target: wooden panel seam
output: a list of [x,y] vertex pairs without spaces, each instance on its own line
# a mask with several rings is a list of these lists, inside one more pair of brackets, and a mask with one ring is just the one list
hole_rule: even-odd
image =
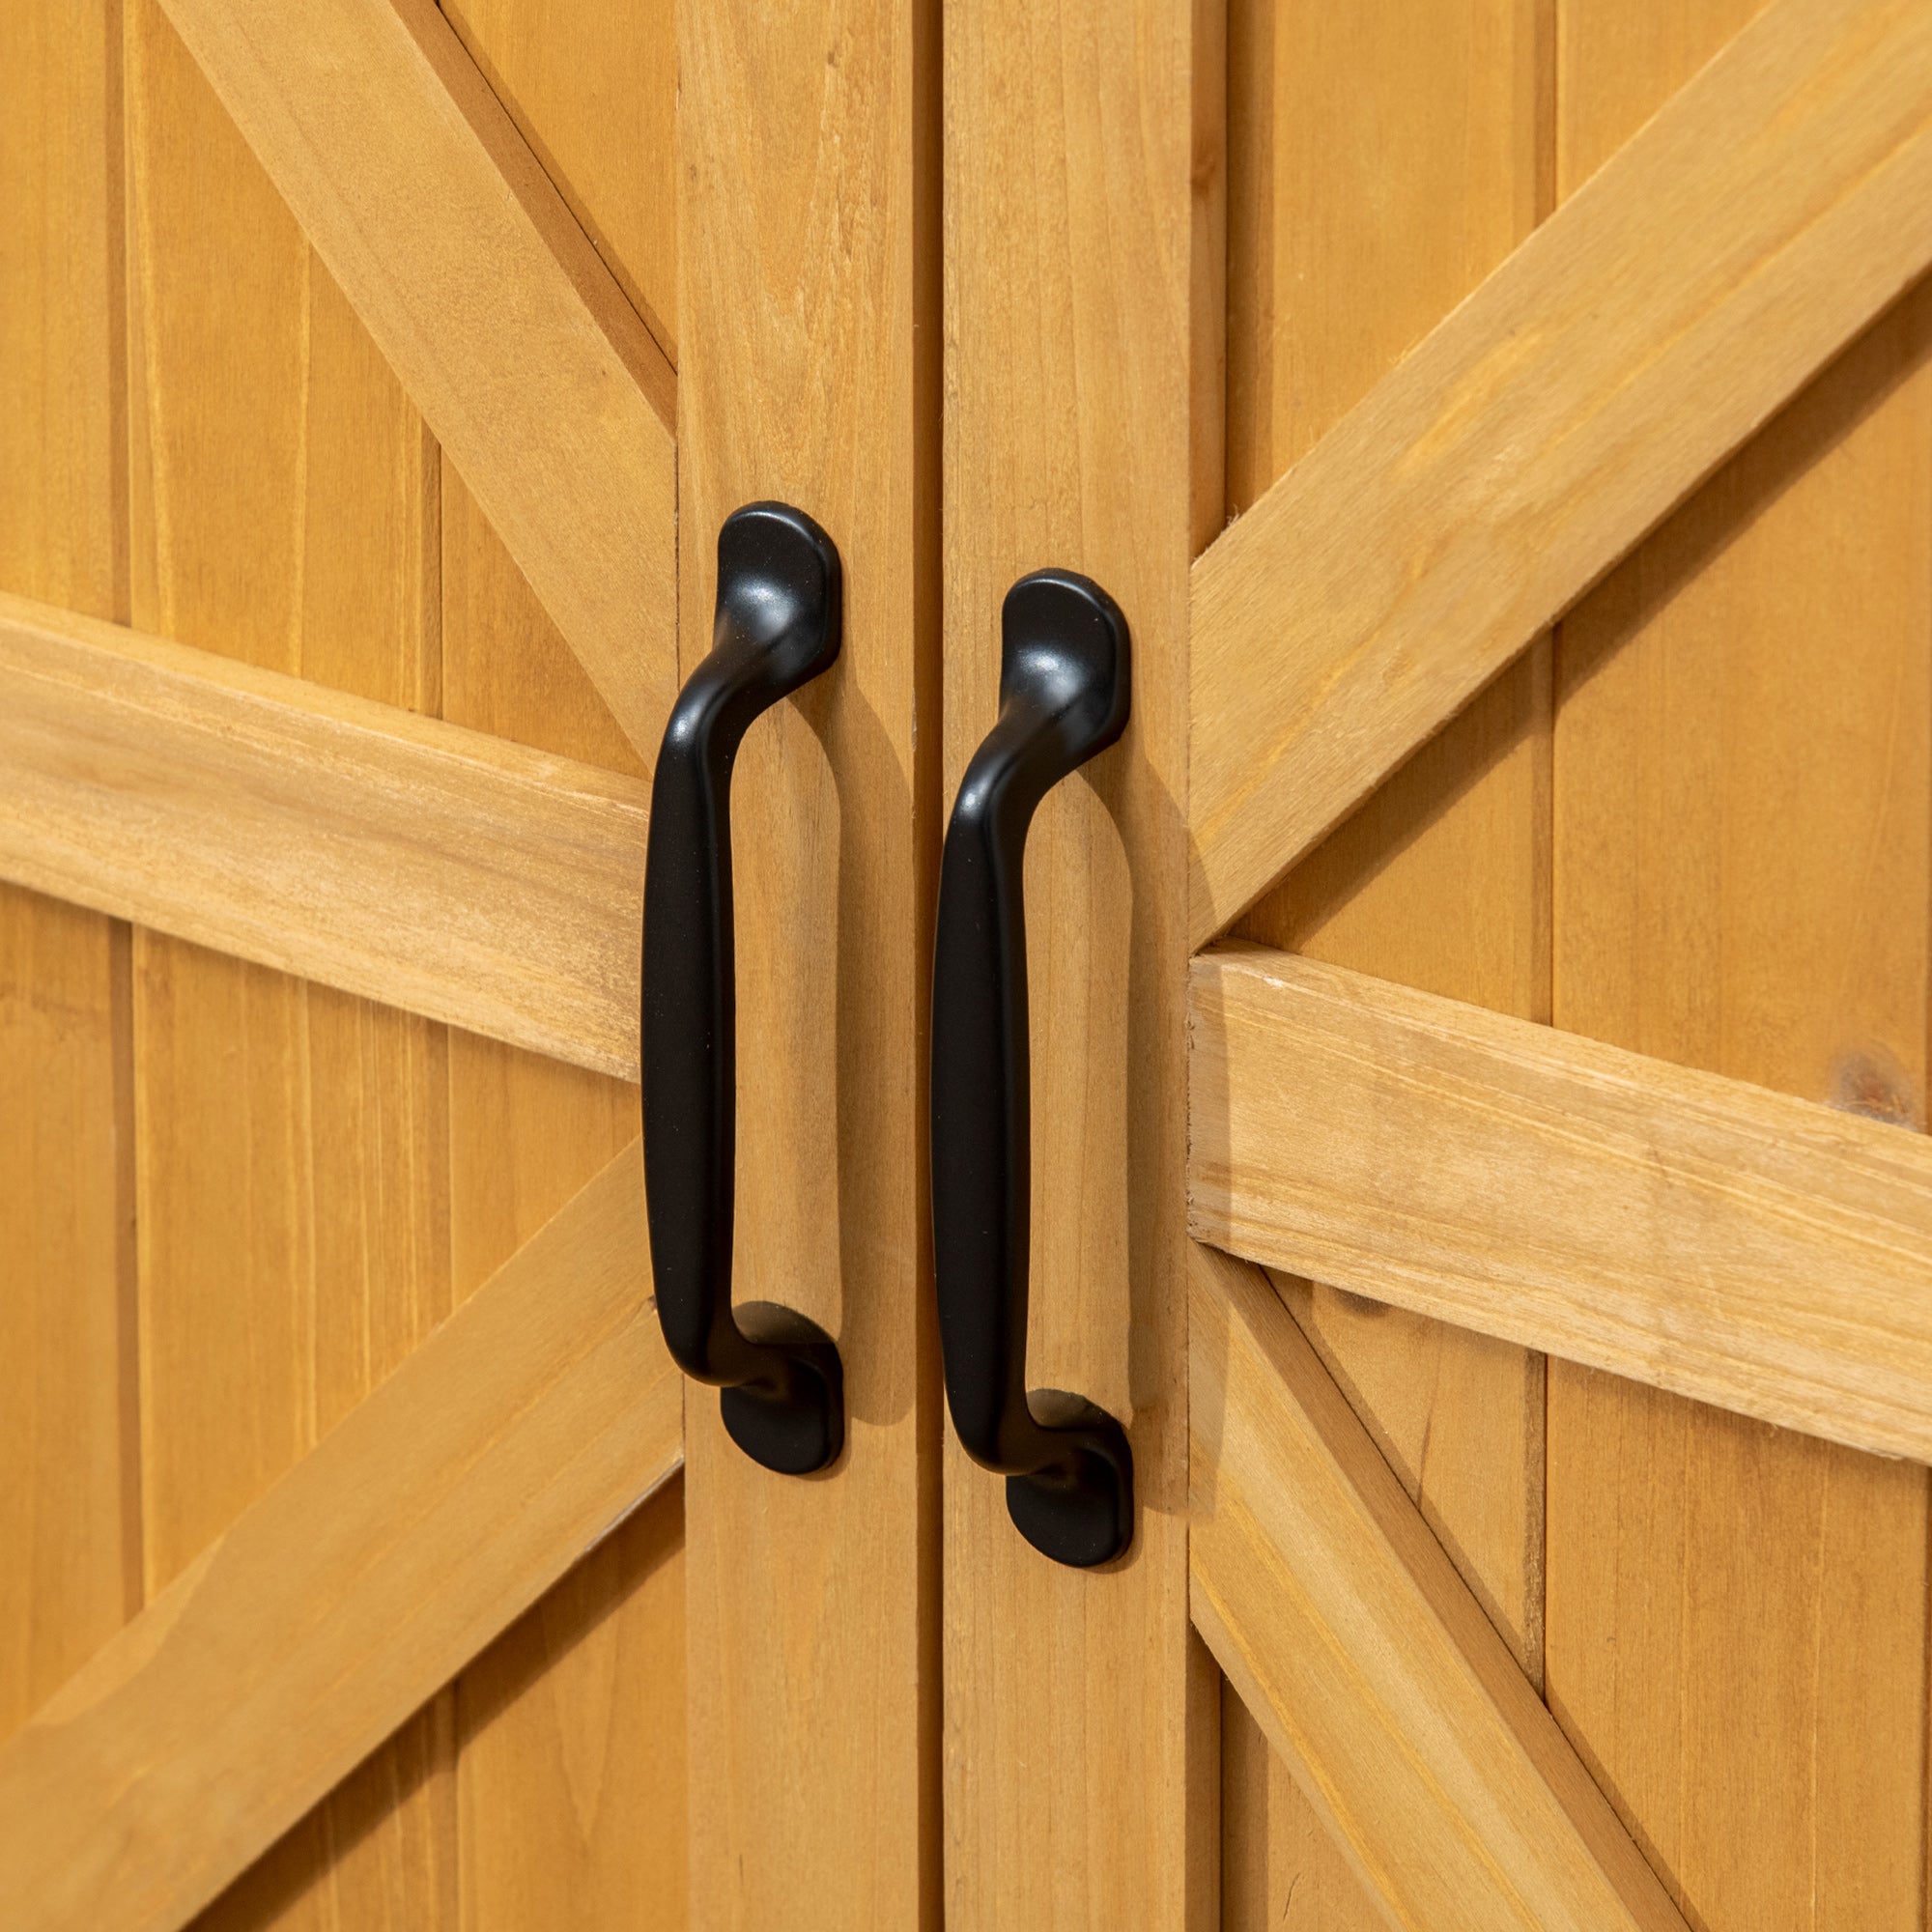
[[1191,1601],[1196,1626],[1393,1926],[1443,1932],[1577,1932],[1613,1926],[1682,1932],[1685,1922],[1291,1317],[1253,1268],[1196,1244],[1191,1253]]
[[650,760],[676,684],[675,390],[669,364],[432,0],[160,0],[272,181],[639,752]]
[[171,1932],[209,1900],[682,1463],[682,1381],[663,1347],[647,1272],[640,1161],[635,1142],[91,1661],[0,1751],[0,1888],[20,1932],[85,1924],[101,1932]]
[[1384,775],[1466,701],[1932,261],[1932,16],[1909,0],[1778,0],[1547,221],[1196,564],[1193,575],[1190,929],[1197,946],[1227,925]]

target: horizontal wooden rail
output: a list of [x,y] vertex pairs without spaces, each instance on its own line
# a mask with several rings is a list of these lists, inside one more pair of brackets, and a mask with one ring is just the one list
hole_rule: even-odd
[[1777,0],[1429,336],[1194,566],[1189,819],[1196,849],[1189,922],[1197,947],[1224,928],[1406,755],[1435,731],[1932,262],[1932,12],[1918,0]]
[[1443,1932],[1607,1932],[1610,1927],[1683,1932],[1684,1921],[1308,1343],[1256,1269],[1197,1247],[1190,1289],[1190,1566],[1193,1619],[1223,1669],[1394,1926]]
[[13,597],[0,597],[0,877],[247,958],[607,1072],[637,1077],[639,945],[648,789],[640,781]]
[[1923,1135],[1275,952],[1229,949],[1196,958],[1190,987],[1190,1228],[1198,1238],[1264,1264],[1861,1449],[1932,1462],[1932,1143]]
[[652,759],[676,683],[675,380],[667,359],[432,0],[162,0],[163,10],[637,750]]
[[639,1154],[635,1143],[575,1199],[0,1748],[0,1893],[10,1932],[172,1932],[231,1881],[681,1463],[681,1380],[664,1349],[650,1293]]

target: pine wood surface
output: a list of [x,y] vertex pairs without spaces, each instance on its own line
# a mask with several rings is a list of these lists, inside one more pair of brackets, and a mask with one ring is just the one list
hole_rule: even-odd
[[680,233],[704,240],[679,251],[680,664],[687,676],[712,646],[719,525],[745,501],[795,502],[827,529],[843,557],[843,638],[838,665],[752,727],[732,777],[739,1074],[734,1292],[803,1312],[836,1338],[843,1364],[847,1448],[826,1478],[802,1483],[759,1468],[724,1435],[715,1391],[686,1391],[693,1925],[705,1928],[938,1924],[938,1381],[927,1278],[923,1029],[937,825],[938,568],[937,9],[926,0],[820,0],[776,12],[748,0],[684,0],[678,7]]
[[1238,950],[1202,954],[1192,969],[1190,1009],[1190,1225],[1197,1237],[1275,1267],[1386,1299],[1808,1434],[1932,1462],[1932,1149],[1921,1135],[1278,952]]
[[164,0],[171,18],[374,338],[586,668],[633,744],[648,756],[674,689],[675,525],[674,386],[666,358],[430,0],[280,0],[242,7],[229,0]]
[[[130,1166],[116,1122],[128,1072],[128,931],[111,921],[8,886],[0,894],[0,1738],[11,1732],[115,1630],[139,1600],[138,1453],[134,1428]],[[71,11],[49,0],[0,8],[0,589],[53,599],[106,618],[123,613],[126,600],[125,384],[120,349],[120,35],[112,9]]]
[[[503,736],[530,736],[634,774],[625,781],[469,740],[484,770],[577,771],[582,796],[642,804],[635,756],[509,559],[453,472],[440,472],[450,515],[439,540],[439,455],[416,424],[401,497],[355,445],[365,429],[387,435],[399,397],[284,214],[198,83],[151,10],[129,23],[130,68],[164,103],[138,130],[152,278],[136,282],[141,492],[143,608],[197,629],[200,639],[353,685],[399,639],[400,678],[378,668],[385,698],[434,704],[440,676],[439,566],[447,566],[450,709]],[[625,1527],[479,1661],[473,1697],[445,1696],[222,1901],[223,1921],[295,1923],[331,1913],[364,1923],[514,1923],[532,1898],[567,1905],[577,1923],[683,1923],[681,1513],[674,1497]],[[296,1237],[294,1279],[303,1279],[302,1240],[320,1241],[311,1321],[319,1377],[278,1419],[274,1386],[253,1391],[252,1430],[300,1436],[305,1413],[341,1398],[348,1344],[384,1369],[423,1303],[421,1261],[456,1270],[459,1294],[636,1131],[636,1090],[459,1035],[445,1077],[436,1028],[429,1059],[388,1046],[421,1024],[259,975],[240,989],[215,985],[233,965],[185,950],[167,963],[168,1024],[185,970],[192,1009],[261,1049],[292,1014],[295,1049],[254,1081],[247,1149],[281,1157],[236,1164],[232,1063],[185,1052],[160,1080],[163,1146],[191,1158],[196,1128],[212,1128],[217,1162],[187,1192],[184,1218],[222,1221],[196,1205],[209,1189],[244,1202],[252,1228],[235,1245]],[[106,1611],[89,1610],[84,1577],[39,1568],[24,1609],[34,1702],[139,1602],[141,1523],[128,1456],[129,1508],[92,1507],[88,1526],[130,1566]],[[640,853],[586,830],[603,910],[620,915],[619,977],[632,980]],[[85,1438],[95,1461],[115,1453],[114,1403],[135,1415],[131,1305],[120,1359],[60,1387],[64,1402],[108,1403]],[[132,1091],[119,1101],[127,1207],[99,1211],[97,1242],[119,1234],[132,1304]],[[308,710],[398,727],[415,754],[415,720],[264,679]],[[117,993],[102,1017],[110,1077],[128,1059],[126,940]],[[9,1486],[42,1511],[77,1469],[71,1456],[35,1462],[43,1492]],[[341,1279],[360,1230],[365,1248],[402,1261],[386,1279]],[[61,1033],[83,1047],[81,978],[61,981]],[[9,1415],[43,1433],[61,1419],[45,1388]],[[555,954],[564,925],[530,937],[561,986],[581,970]],[[60,1226],[45,1191],[14,1225],[43,1240]],[[199,294],[257,319],[253,338],[219,327]],[[355,1172],[362,1133],[372,1161],[406,1164],[373,1187]],[[248,689],[247,672],[178,652],[195,672]],[[112,382],[91,382],[83,393],[99,413],[126,412]],[[86,916],[56,906],[36,956]],[[397,1209],[427,1185],[430,1217],[398,1229]],[[104,338],[121,328],[117,295],[89,324]],[[453,1106],[456,1144],[422,1165]],[[10,475],[7,511],[41,512]],[[398,925],[432,944],[420,905]],[[91,1154],[71,1170],[93,1185],[100,1165]],[[664,148],[637,161],[668,172]],[[279,1106],[272,1082],[292,1063]]]
[[[666,1353],[639,1257],[644,1252],[641,1165],[632,1145],[383,1383],[154,1597],[146,1609],[0,1749],[0,1886],[18,1927],[171,1928],[277,1837],[572,1563],[679,1466],[681,1380]],[[344,1923],[431,1922],[394,1897],[343,1895],[338,1869],[332,1906]],[[245,1892],[223,1901],[232,1920]]]
[[[1639,1051],[1922,1127],[1927,1037],[1928,798],[1932,798],[1932,407],[1924,298],[1897,307],[1566,621],[1559,643],[1556,756],[1555,1023]],[[1925,1911],[1926,1475],[1577,1370],[1553,1369],[1550,1383],[1548,1687],[1552,1705],[1693,1916],[1714,1932],[1802,1925],[1825,1932],[1917,1932]],[[1629,7],[1574,4],[1558,88],[1562,182],[1580,182],[1752,9],[1745,0],[1631,14]]]
[[441,0],[441,10],[669,363],[676,362],[676,68],[673,0],[648,0],[615,10],[597,0]]
[[[682,1486],[652,1501],[589,1554],[460,1678],[455,1689],[462,1924],[481,1932],[556,1919],[588,1932],[676,1932],[688,1922]],[[638,1086],[469,1032],[450,1038],[452,1286],[459,1300],[518,1249],[574,1192],[629,1145],[638,1160]],[[641,778],[641,767],[589,681],[445,457],[443,469],[443,657],[445,716],[551,754],[579,756]],[[624,888],[599,895],[613,940],[627,963],[621,1023],[635,1035],[642,847],[623,856]],[[668,156],[630,151],[644,185]]]
[[[1278,9],[1271,0],[1236,0],[1231,10],[1228,512],[1242,514],[1527,234],[1548,200],[1552,9],[1520,0],[1435,0],[1401,8]],[[1548,1016],[1548,657],[1535,644],[1246,915],[1236,930],[1258,940],[1530,1018]],[[1390,1306],[1284,1278],[1278,1285],[1406,1488],[1534,1683],[1542,1678],[1544,1363],[1533,1352]],[[1382,1918],[1233,1692],[1223,1704],[1223,1926],[1234,1932],[1278,1925],[1380,1926]]]
[[[1204,557],[1196,572],[1192,642],[1191,931],[1197,945],[1226,925],[1386,773],[1470,697],[1932,260],[1931,18],[1911,0],[1780,0],[1689,85]],[[1616,290],[1612,326],[1605,326],[1604,290]]]
[[[441,1026],[138,928],[133,940],[132,1141],[136,1198],[145,1595],[155,1598],[393,1370],[449,1311],[446,1037]],[[434,712],[439,693],[436,451],[422,422],[155,0],[130,0],[127,15],[131,620],[144,631],[395,705]],[[270,1851],[205,1916],[210,1932],[355,1922],[452,1926],[455,1808],[448,1705],[428,1708]]]
[[130,1249],[132,1183],[116,1121],[127,1074],[128,940],[126,930],[98,916],[10,888],[0,898],[0,1079],[9,1097],[0,1122],[0,1321],[7,1339],[0,1386],[0,1738],[12,1731],[108,1637],[139,1602],[139,1492],[134,1434]]
[[1197,10],[1175,0],[1134,6],[984,0],[949,11],[946,26],[946,772],[948,799],[998,710],[1001,601],[1016,577],[1048,564],[1086,572],[1118,600],[1132,630],[1132,717],[1122,741],[1049,793],[1033,824],[1026,864],[1033,1139],[1030,1385],[1075,1390],[1123,1421],[1134,1448],[1137,1517],[1132,1549],[1105,1573],[1075,1573],[1041,1558],[1011,1525],[1002,1480],[968,1463],[948,1433],[945,1472],[947,1924],[963,1932],[1005,1925],[1169,1927],[1208,1922],[1215,1832],[1186,1796],[1190,1746],[1217,1713],[1189,1673],[1185,1583],[1185,1237],[1173,1176],[1185,1151],[1179,997],[1184,957],[1187,563],[1218,520],[1219,493],[1194,500],[1188,485],[1199,439],[1218,440],[1218,422],[1197,422],[1196,355],[1219,356],[1220,318],[1190,309],[1212,292],[1197,244],[1221,179],[1217,54],[1196,48]]
[[1256,1269],[1195,1246],[1191,1270],[1190,1379],[1193,1613],[1197,1627],[1394,1927],[1495,1928],[1683,1927],[1684,1921],[1307,1342]]
[[9,776],[9,812],[0,826],[0,871],[12,880],[233,955],[635,1081],[638,1052],[637,974],[648,793],[641,781],[137,633],[0,595],[0,753]]

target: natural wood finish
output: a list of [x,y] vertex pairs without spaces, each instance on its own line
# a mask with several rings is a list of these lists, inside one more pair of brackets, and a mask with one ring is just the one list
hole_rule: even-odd
[[1255,1270],[1198,1246],[1192,1253],[1190,1329],[1191,1585],[1194,1620],[1223,1668],[1395,1927],[1427,1926],[1434,1932],[1644,1927],[1681,1932],[1685,1923],[1292,1319]]
[[687,1920],[683,1516],[681,1484],[671,1482],[585,1555],[458,1679],[460,1893],[470,1925],[682,1928]]
[[[1530,231],[1547,199],[1548,55],[1555,9],[1537,0],[1412,0],[1403,7],[1279,8],[1270,0],[1235,0],[1231,8],[1229,514],[1242,514]],[[1548,650],[1540,641],[1491,685],[1242,918],[1241,935],[1535,1020],[1548,1016]],[[1325,1288],[1283,1281],[1298,1319],[1533,1682],[1541,1680],[1544,1362],[1515,1346]],[[1285,1910],[1336,1932],[1383,1922],[1237,1699],[1227,1712],[1226,1932],[1275,1927]]]
[[634,1080],[637,1072],[637,984],[647,795],[643,783],[384,705],[17,599],[0,597],[0,759],[8,770],[9,810],[0,819],[0,875],[249,960]]
[[[1556,1023],[1625,1047],[1897,1122],[1893,1135],[1922,1156],[1932,830],[1932,309],[1922,289],[1888,315],[1567,618],[1558,657]],[[1920,1932],[1926,1907],[1927,1470],[1861,1455],[1558,1364],[1550,1378],[1548,1685],[1552,1706],[1691,1913],[1716,1930],[1801,1923],[1823,1932]],[[1699,0],[1662,10],[1567,0],[1560,126],[1563,181],[1578,182],[1754,10],[1750,0]]]
[[[123,1107],[128,1066],[128,940],[125,926],[14,888],[0,888],[0,1731],[6,1736],[113,1632],[139,1601],[138,1446],[133,1426],[132,1187]],[[125,387],[120,323],[120,59],[118,9],[23,0],[0,10],[0,587],[114,615],[126,597]]]
[[122,227],[120,7],[111,3],[77,12],[52,0],[15,0],[0,12],[0,587],[112,618],[123,613],[127,592]]
[[140,1601],[138,1445],[133,1417],[132,1182],[121,1115],[128,1063],[128,934],[106,919],[10,889],[0,898],[0,1734],[4,1738],[116,1631]]
[[1017,576],[1047,564],[1087,572],[1119,600],[1133,633],[1132,718],[1123,741],[1051,791],[1032,827],[1027,866],[1034,1176],[1030,1384],[1079,1391],[1125,1423],[1134,1449],[1138,1513],[1131,1551],[1104,1573],[1075,1573],[1042,1559],[1011,1525],[1002,1481],[967,1462],[948,1433],[945,1469],[947,1893],[948,1927],[1174,1927],[1202,1922],[1218,1834],[1188,1800],[1189,1752],[1218,1701],[1189,1673],[1185,1590],[1185,1238],[1175,1177],[1184,1156],[1181,986],[1185,887],[1187,571],[1194,547],[1218,522],[1218,486],[1204,504],[1189,489],[1201,439],[1217,445],[1219,425],[1193,415],[1219,399],[1195,374],[1202,355],[1218,369],[1221,316],[1203,313],[1215,279],[1201,270],[1223,166],[1215,8],[1149,0],[1126,12],[1105,0],[977,0],[946,19],[946,772],[949,797],[998,711],[1001,601]]
[[[153,1598],[299,1459],[448,1312],[447,1095],[441,1026],[138,928],[132,944],[132,1154],[136,1184],[145,1591]],[[127,55],[129,279],[131,616],[146,630],[386,702],[433,710],[438,687],[436,454],[418,416],[154,0],[128,0]],[[202,1932],[294,1932],[383,1919],[454,1932],[452,1753],[446,1702],[420,1714],[275,1846],[212,1909]],[[271,844],[238,855],[242,882],[270,864]],[[148,848],[145,863],[160,876],[181,862],[174,850]]]
[[1222,1741],[1221,1802],[1221,1932],[1273,1932],[1295,1923],[1296,1916],[1324,1932],[1382,1931],[1386,1922],[1377,1903],[1231,1683],[1220,1679]]
[[[619,1923],[641,1932],[682,1932],[688,1915],[682,1492],[668,1492],[589,1554],[456,1683],[460,1890],[469,1924],[484,1927],[544,1919],[589,1927]],[[638,1133],[638,1087],[466,1032],[449,1044],[452,1289],[461,1301]],[[443,471],[443,671],[445,718],[526,744],[640,774],[638,758],[446,459]],[[622,945],[635,962],[639,913],[634,895],[622,916]],[[641,887],[641,847],[627,855],[632,895]],[[626,992],[624,1026],[635,1028],[636,993]]]
[[163,0],[167,13],[324,260],[580,657],[633,744],[649,756],[674,686],[676,573],[673,385],[668,362],[430,0]]
[[213,1544],[0,1751],[0,1885],[19,1932],[82,1924],[105,1932],[172,1928],[268,1845],[679,1465],[680,1379],[664,1350],[646,1277],[640,1161],[633,1145]]
[[843,643],[838,665],[753,726],[733,775],[738,1009],[738,1171],[735,1293],[801,1311],[837,1338],[843,1365],[847,1449],[826,1480],[801,1483],[756,1466],[724,1435],[715,1392],[687,1390],[688,1655],[694,1927],[939,1925],[937,1380],[925,1235],[923,1028],[938,808],[938,7],[929,0],[816,0],[776,11],[755,0],[679,0],[680,233],[699,240],[679,253],[681,660],[688,673],[712,644],[718,526],[741,502],[779,497],[816,517],[843,555]]
[[1215,545],[1196,567],[1192,637],[1191,931],[1197,945],[1227,925],[1354,803],[1477,691],[1932,260],[1932,16],[1913,0],[1777,0]]
[[1932,1461],[1932,1144],[1893,1127],[1278,952],[1233,950],[1203,954],[1191,969],[1189,1225],[1198,1238],[1259,1261],[1826,1438]]
[[675,363],[676,166],[676,85],[674,10],[670,0],[643,0],[617,9],[590,0],[443,0],[442,11],[668,360]]

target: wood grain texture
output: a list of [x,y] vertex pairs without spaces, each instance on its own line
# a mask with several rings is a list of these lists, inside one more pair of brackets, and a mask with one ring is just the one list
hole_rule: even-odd
[[279,1834],[679,1465],[680,1379],[664,1350],[640,1258],[645,1253],[640,1162],[629,1148],[372,1394],[208,1547],[0,1752],[0,1884],[20,1932],[82,1924],[108,1932],[173,1927]]
[[1428,1926],[1434,1932],[1637,1926],[1681,1932],[1682,1918],[1293,1321],[1256,1270],[1205,1248],[1193,1249],[1190,1345],[1191,1579],[1195,1624],[1394,1927]]
[[461,1895],[466,1926],[682,1927],[688,1915],[682,1485],[671,1483],[611,1533],[463,1673],[458,1685]]
[[938,9],[928,0],[819,0],[776,11],[751,0],[682,0],[679,9],[680,255],[681,662],[687,674],[711,648],[719,525],[742,502],[778,497],[815,517],[843,556],[843,642],[837,667],[752,727],[733,777],[739,1093],[734,1291],[803,1312],[836,1338],[843,1364],[847,1448],[828,1479],[801,1483],[754,1465],[724,1435],[712,1390],[687,1390],[688,1654],[694,1926],[938,1926],[937,1438],[939,1405],[925,1237],[923,1029],[938,804]]
[[1220,1685],[1222,1710],[1220,1923],[1225,1932],[1274,1932],[1286,1925],[1297,1932],[1354,1932],[1369,1926],[1379,1932],[1387,1924],[1376,1901],[1232,1684],[1223,1678]]
[[[8,1734],[114,1631],[139,1601],[138,1439],[133,1424],[132,1181],[127,1157],[128,937],[111,921],[11,888],[0,889],[0,1736]],[[48,597],[111,617],[126,598],[125,385],[121,349],[120,45],[118,9],[27,0],[0,11],[0,589]]]
[[[1652,1055],[1874,1115],[1922,1155],[1932,854],[1932,314],[1922,290],[1893,309],[1564,622],[1557,660],[1555,1017],[1561,1026]],[[1548,1688],[1552,1706],[1691,1915],[1713,1929],[1804,1926],[1825,1932],[1918,1932],[1926,1907],[1926,1470],[1874,1460],[1598,1375],[1555,1366],[1550,1377]],[[1571,0],[1560,88],[1562,178],[1577,182],[1753,10],[1748,0],[1712,0],[1656,12]]]
[[[682,1491],[663,1495],[610,1537],[461,1676],[456,1687],[461,1909],[466,1932],[488,1932],[554,1918],[588,1932],[619,1927],[677,1932],[688,1917]],[[638,1086],[468,1032],[452,1036],[450,1053],[452,1273],[458,1300],[475,1288],[639,1131]],[[640,776],[638,758],[446,459],[443,479],[443,662],[445,717],[548,753],[576,755]],[[626,852],[621,936],[634,990],[643,850]]]
[[[152,1599],[384,1378],[449,1310],[446,1044],[442,1026],[137,928],[133,943],[133,1159],[136,1188],[145,1590]],[[127,43],[132,617],[146,630],[394,704],[434,710],[437,696],[436,451],[415,412],[154,0],[128,0]],[[240,1880],[208,1915],[204,1932],[319,1932],[342,1920],[451,1932],[454,1791],[447,1705],[423,1713]]]
[[[1529,232],[1548,198],[1548,60],[1556,14],[1544,0],[1430,0],[1405,7],[1278,8],[1269,0],[1236,0],[1231,10],[1229,514],[1241,515]],[[1548,1016],[1548,649],[1539,641],[1388,780],[1239,922],[1243,936],[1529,1018]],[[1534,1353],[1379,1303],[1283,1278],[1299,1321],[1533,1682],[1541,1680],[1544,1365]],[[1228,1715],[1227,1932],[1272,1926],[1293,1902],[1292,1922],[1340,1929],[1382,1921],[1236,1699]]]
[[278,0],[241,7],[233,0],[165,0],[167,14],[435,435],[446,449],[634,744],[648,756],[675,684],[675,466],[670,426],[674,387],[664,356],[430,0]]
[[638,1056],[637,980],[648,791],[641,781],[164,640],[0,596],[0,755],[8,774],[10,810],[0,825],[0,875],[227,953],[635,1081]]
[[1932,260],[1932,18],[1912,0],[1777,0],[1388,377],[1202,559],[1195,574],[1192,644],[1191,931],[1197,945],[1229,923],[1378,781],[1469,698]]
[[1204,953],[1191,970],[1189,1223],[1197,1237],[1236,1253],[1835,1441],[1932,1462],[1932,1145],[1894,1127],[1283,954],[1253,950]]
[[1123,740],[1053,790],[1033,822],[1026,866],[1033,1138],[1030,1384],[1077,1391],[1122,1421],[1134,1449],[1138,1518],[1129,1554],[1103,1573],[1073,1572],[1041,1559],[1010,1523],[1002,1481],[969,1463],[948,1434],[945,1471],[947,1923],[962,1932],[998,1926],[1171,1928],[1200,1922],[1219,1834],[1187,1802],[1190,1727],[1214,1721],[1190,1685],[1185,1590],[1185,1238],[1174,1177],[1184,1155],[1181,977],[1184,956],[1187,564],[1219,505],[1190,497],[1197,435],[1196,355],[1219,356],[1220,317],[1199,315],[1198,238],[1222,174],[1213,87],[1196,93],[1196,10],[1182,0],[1147,0],[1128,9],[1082,0],[975,0],[946,17],[946,771],[949,795],[998,713],[1001,601],[1017,577],[1048,564],[1088,573],[1119,601],[1133,634],[1132,718]]
[[75,10],[52,0],[19,0],[0,17],[0,587],[109,618],[124,614],[127,567],[120,7],[110,3]]
[[590,0],[443,0],[442,10],[577,220],[670,362],[676,362],[676,83],[674,10],[670,0],[654,0],[614,10]]

